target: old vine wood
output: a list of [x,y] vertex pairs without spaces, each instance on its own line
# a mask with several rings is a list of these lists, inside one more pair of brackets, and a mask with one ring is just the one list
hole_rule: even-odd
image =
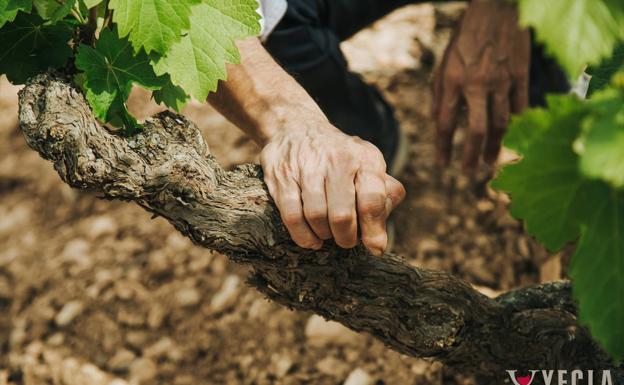
[[[142,132],[129,138],[118,136],[96,121],[81,92],[58,75],[46,74],[32,78],[20,93],[20,127],[29,145],[44,158],[52,161],[61,178],[72,187],[94,191],[106,198],[132,201],[154,214],[165,218],[179,231],[197,244],[226,255],[236,262],[250,265],[254,269],[248,281],[269,298],[290,308],[314,312],[359,332],[368,332],[392,349],[408,355],[435,359],[452,366],[476,372],[504,374],[504,369],[615,369],[608,357],[577,322],[569,282],[557,282],[510,292],[495,299],[486,297],[461,280],[446,272],[425,270],[410,266],[397,256],[374,257],[360,247],[346,251],[328,243],[320,252],[300,249],[290,240],[262,180],[261,169],[255,165],[244,165],[231,172],[224,171],[214,159],[195,125],[181,116],[166,112],[149,119]],[[617,369],[614,378],[623,375]]]

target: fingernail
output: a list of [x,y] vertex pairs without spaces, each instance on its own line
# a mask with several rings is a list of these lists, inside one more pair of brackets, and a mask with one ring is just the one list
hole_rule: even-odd
[[383,255],[384,251],[381,249],[374,248],[370,249],[370,251],[373,256],[379,257]]

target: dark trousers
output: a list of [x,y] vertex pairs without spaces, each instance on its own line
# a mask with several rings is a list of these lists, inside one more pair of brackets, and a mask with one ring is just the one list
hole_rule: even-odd
[[[306,90],[315,99],[332,123],[347,134],[356,135],[377,145],[385,155],[396,148],[396,138],[391,137],[395,124],[392,111],[376,89],[364,83],[360,76],[349,71],[346,60],[340,49],[340,42],[401,6],[423,2],[412,0],[288,0],[288,11],[266,43],[266,47],[273,56]],[[568,88],[566,78],[552,61],[544,57],[539,47],[534,46],[531,71],[531,100],[533,104],[542,104],[545,92],[565,92]]]

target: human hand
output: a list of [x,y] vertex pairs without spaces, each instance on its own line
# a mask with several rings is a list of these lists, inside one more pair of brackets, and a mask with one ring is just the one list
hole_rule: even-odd
[[303,127],[285,128],[272,136],[262,150],[261,159],[266,184],[279,210],[284,223],[295,243],[304,248],[319,249],[325,240],[333,238],[339,247],[352,248],[358,244],[358,223],[363,243],[373,255],[382,255],[387,245],[386,222],[388,215],[405,198],[405,191],[400,182],[386,174],[386,165],[380,151],[373,145],[358,138],[345,135],[326,120],[302,122]]
[[463,170],[473,170],[478,164],[482,152],[485,162],[491,164],[495,162],[499,154],[503,137],[507,129],[511,113],[519,113],[528,106],[529,69],[530,61],[530,36],[529,31],[518,26],[518,15],[514,5],[502,0],[473,0],[466,11],[455,35],[445,53],[443,61],[436,73],[434,81],[434,93],[433,112],[437,127],[436,145],[438,162],[443,165],[448,165],[451,159],[453,138],[455,132],[460,103],[465,102],[468,112],[468,133],[464,144],[463,159]]

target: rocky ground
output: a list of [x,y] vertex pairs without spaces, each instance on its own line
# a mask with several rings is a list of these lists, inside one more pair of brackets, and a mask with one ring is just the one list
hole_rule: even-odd
[[[135,205],[100,200],[92,194],[74,191],[62,183],[49,164],[28,148],[18,130],[16,88],[3,81],[0,90],[0,385],[99,385],[150,384],[183,385],[210,384],[326,384],[367,385],[472,383],[470,378],[433,363],[392,352],[368,336],[359,335],[311,314],[293,312],[267,301],[244,284],[245,269],[228,262],[225,257],[194,246],[161,218],[154,219]],[[431,61],[444,47],[455,10],[424,5],[405,8],[356,36],[344,46],[354,68],[363,73],[366,79],[377,84],[394,106],[411,143],[410,162],[401,179],[408,189],[408,198],[396,215],[397,231],[396,251],[416,266],[451,271],[490,295],[519,286],[560,278],[559,255],[551,256],[525,234],[521,224],[508,216],[508,197],[492,191],[486,184],[491,171],[485,169],[470,178],[453,169],[442,172],[433,165],[433,129],[429,115]],[[258,148],[206,105],[195,103],[185,113],[201,127],[212,151],[225,166],[255,160]],[[133,95],[132,110],[145,117],[158,109],[143,92]]]

